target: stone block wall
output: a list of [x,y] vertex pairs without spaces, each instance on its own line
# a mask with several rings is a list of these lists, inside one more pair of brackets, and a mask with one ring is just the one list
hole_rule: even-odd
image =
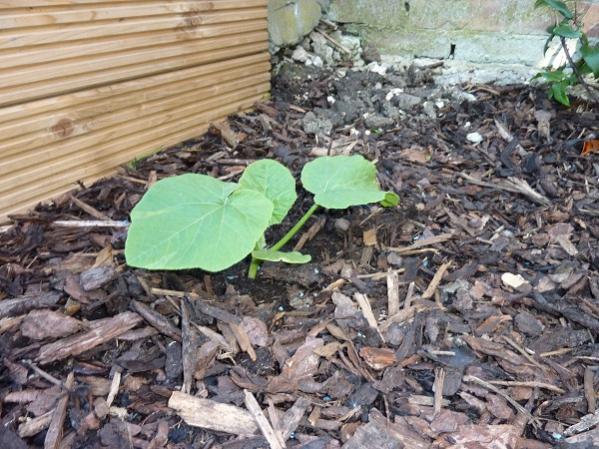
[[[330,19],[346,24],[350,30],[357,32],[387,55],[411,55],[441,58],[452,56],[456,59],[475,62],[510,63],[533,65],[540,59],[547,35],[546,28],[556,20],[551,14],[535,8],[533,0],[331,0],[328,12]],[[583,15],[586,30],[593,36],[599,36],[599,0],[577,2],[577,8]]]
[[[271,0],[271,17],[270,30],[278,45],[289,43],[298,35],[318,22],[318,10],[321,6],[330,19],[347,24],[348,29],[361,35],[368,41],[378,47],[383,55],[410,55],[441,58],[452,56],[456,59],[474,62],[509,63],[533,65],[540,59],[547,34],[547,27],[555,21],[555,17],[543,10],[534,8],[534,0]],[[577,1],[577,9],[584,17],[585,28],[591,36],[599,36],[599,0]]]

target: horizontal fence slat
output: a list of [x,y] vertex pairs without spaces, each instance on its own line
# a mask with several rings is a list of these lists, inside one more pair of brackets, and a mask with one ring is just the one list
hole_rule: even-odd
[[184,14],[191,18],[196,14],[214,11],[247,8],[253,8],[262,6],[262,0],[222,0],[220,1],[202,1],[136,2],[118,4],[65,5],[57,5],[42,7],[32,7],[25,9],[20,8],[16,9],[0,11],[0,29],[5,29],[74,23],[86,23],[114,19],[156,16],[174,14]]
[[246,20],[264,19],[268,16],[265,8],[252,8],[240,11],[218,11],[207,13],[199,13],[191,17],[184,14],[152,17],[118,19],[99,22],[67,24],[4,30],[0,31],[0,49],[9,48],[14,48],[68,41],[113,35],[119,35],[156,30],[171,29],[179,34],[184,41],[187,35],[193,35],[196,30],[208,25],[222,23],[233,23]]
[[[39,7],[45,7],[68,6],[72,7],[96,5],[130,4],[139,3],[139,0],[0,0],[0,10],[23,8],[24,9]],[[144,3],[164,3],[166,0],[145,0]],[[257,3],[258,6],[267,6],[268,0],[259,0]],[[185,1],[193,4],[203,0],[177,0],[180,1]],[[215,2],[222,2],[228,0],[211,0]]]
[[[160,30],[124,35],[102,37],[72,41],[65,43],[60,42],[46,45],[40,45],[0,51],[1,70],[6,70],[18,66],[29,66],[42,63],[79,57],[89,55],[99,55],[131,49],[181,42],[181,35],[170,30]],[[263,19],[242,21],[232,26],[228,24],[209,25],[196,29],[194,33],[186,34],[186,40],[191,42],[202,39],[241,34],[254,31],[265,31],[268,23]]]

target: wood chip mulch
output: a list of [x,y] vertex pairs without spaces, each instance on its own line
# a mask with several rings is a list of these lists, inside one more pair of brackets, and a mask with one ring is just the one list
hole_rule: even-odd
[[[518,87],[488,88],[470,88],[477,101],[445,104],[436,119],[417,111],[393,128],[367,134],[359,118],[354,128],[337,128],[329,138],[317,138],[302,131],[301,120],[311,105],[275,101],[258,106],[255,112],[237,115],[202,138],[131,164],[116,175],[17,217],[0,232],[0,448],[142,448],[459,449],[541,449],[557,447],[599,448],[597,399],[599,347],[599,158],[579,156],[583,141],[597,132],[598,112],[583,105],[568,111],[548,102],[543,92]],[[199,172],[234,181],[251,160],[275,157],[298,173],[305,162],[323,148],[330,153],[356,152],[378,161],[381,185],[400,194],[401,205],[393,211],[370,206],[316,215],[292,244],[314,257],[306,266],[266,265],[255,282],[246,280],[247,261],[217,275],[203,272],[149,272],[126,267],[122,254],[129,211],[155,180],[185,172]],[[293,215],[271,238],[280,235],[309,205],[309,195],[302,191]],[[326,89],[313,80],[314,105],[322,104]],[[466,136],[477,131],[484,139],[475,145]]]

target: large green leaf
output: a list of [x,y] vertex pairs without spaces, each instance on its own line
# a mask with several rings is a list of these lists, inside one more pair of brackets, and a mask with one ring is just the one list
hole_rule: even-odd
[[263,261],[278,262],[283,262],[291,264],[302,264],[310,262],[312,256],[308,255],[305,255],[297,251],[288,252],[276,251],[269,249],[262,249],[258,250],[254,250],[252,253],[253,258],[259,260]]
[[182,269],[199,268],[209,271],[220,271],[240,261],[252,251],[268,226],[273,208],[272,202],[258,191],[238,187],[236,183],[226,183],[205,175],[187,174],[159,181],[147,192],[131,213],[131,221],[125,248],[125,257],[129,265],[149,269]]
[[386,192],[381,190],[376,178],[376,168],[374,164],[359,155],[353,156],[328,156],[318,158],[306,164],[302,171],[301,178],[304,188],[315,195],[314,200],[316,204],[329,209],[344,209],[351,206],[380,202],[391,199]]
[[557,0],[536,0],[535,7],[545,6],[557,11],[563,15],[567,19],[571,19],[575,16],[573,13],[563,1]]
[[581,48],[581,53],[584,60],[589,67],[595,75],[599,77],[599,45],[591,46],[587,44]]
[[272,201],[274,208],[270,222],[270,224],[277,224],[281,223],[296,200],[297,196],[295,186],[295,180],[290,171],[284,166],[275,160],[264,159],[253,163],[248,166],[241,177],[239,183],[241,187],[259,191]]

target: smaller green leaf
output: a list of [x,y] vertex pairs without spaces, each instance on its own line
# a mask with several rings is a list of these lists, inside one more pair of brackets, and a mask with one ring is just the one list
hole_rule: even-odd
[[327,209],[343,209],[353,206],[383,202],[388,194],[379,188],[375,164],[369,161],[359,154],[353,156],[327,156],[317,158],[305,165],[301,174],[302,183],[305,189],[314,195],[315,203]]
[[582,32],[574,28],[568,22],[563,22],[553,28],[552,33],[555,35],[560,36],[566,38],[576,39],[582,37]]
[[288,168],[276,161],[268,159],[263,159],[250,164],[245,170],[239,181],[239,187],[258,191],[272,201],[274,207],[270,221],[271,225],[281,223],[296,200],[297,196],[295,186],[296,182]]
[[595,75],[599,77],[599,45],[595,46],[591,46],[587,44],[581,48],[581,53],[583,58],[585,62],[589,67]]
[[380,203],[382,207],[388,208],[397,206],[399,203],[400,198],[399,197],[396,193],[392,192],[385,192],[385,196],[383,200]]
[[311,255],[305,255],[297,251],[288,252],[276,251],[269,249],[262,249],[260,250],[254,250],[252,253],[253,258],[259,260],[263,261],[276,262],[284,262],[290,264],[303,264],[307,263],[311,261]]
[[573,19],[574,15],[573,13],[563,1],[557,0],[536,0],[535,7],[541,7],[543,6],[548,7],[558,12],[563,15],[567,19]]
[[551,85],[550,96],[563,105],[569,107],[570,105],[570,101],[569,97],[567,93],[567,85],[564,81],[559,83],[555,83]]

